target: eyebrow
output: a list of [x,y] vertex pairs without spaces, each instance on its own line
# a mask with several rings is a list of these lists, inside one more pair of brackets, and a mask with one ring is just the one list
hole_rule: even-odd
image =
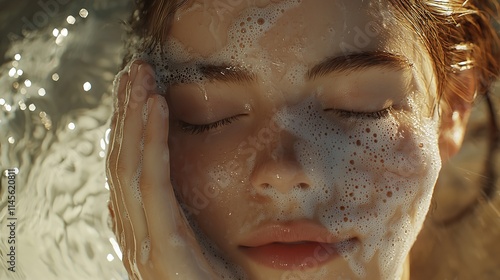
[[[306,77],[311,80],[327,75],[333,72],[347,72],[363,70],[372,67],[382,67],[395,70],[402,70],[411,68],[412,65],[406,57],[392,53],[376,51],[374,52],[361,52],[327,58],[313,67],[307,72]],[[202,75],[210,81],[231,82],[253,82],[257,80],[256,74],[251,72],[244,67],[226,64],[221,65],[205,64],[200,64],[198,68]]]
[[257,78],[255,74],[242,67],[238,66],[228,65],[217,65],[203,64],[198,67],[202,75],[206,78],[211,81],[232,82],[251,82],[256,81]]
[[412,65],[406,57],[392,53],[376,51],[374,52],[362,52],[333,57],[328,58],[311,68],[307,73],[307,79],[314,79],[335,72],[347,72],[363,70],[372,67],[382,67],[395,70],[403,70],[411,68]]

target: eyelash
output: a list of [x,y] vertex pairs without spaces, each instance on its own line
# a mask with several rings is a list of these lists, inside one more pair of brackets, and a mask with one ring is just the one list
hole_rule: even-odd
[[332,112],[338,116],[342,118],[349,119],[380,119],[388,117],[393,108],[394,107],[390,106],[379,111],[373,112],[360,112],[343,110],[329,109],[324,111],[328,111]]
[[[181,129],[192,134],[200,134],[217,128],[231,124],[234,121],[238,120],[242,115],[237,115],[217,121],[212,123],[199,125],[191,124],[186,122],[180,121],[179,122]],[[324,111],[329,111],[334,113],[338,116],[342,118],[349,119],[355,118],[360,119],[379,119],[386,118],[392,110],[392,106],[375,112],[359,112],[343,110],[329,109]]]
[[212,130],[220,127],[223,126],[231,124],[234,121],[238,120],[242,115],[236,115],[238,116],[234,116],[217,121],[212,123],[199,125],[191,124],[186,122],[180,121],[179,122],[182,130],[183,130],[192,134],[198,134]]

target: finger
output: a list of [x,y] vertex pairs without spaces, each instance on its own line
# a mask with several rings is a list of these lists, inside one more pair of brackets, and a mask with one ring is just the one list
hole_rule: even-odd
[[118,85],[115,89],[115,110],[112,118],[111,125],[110,138],[106,162],[106,170],[110,188],[111,207],[114,213],[115,235],[120,245],[122,252],[122,260],[130,276],[131,273],[131,267],[129,262],[125,244],[125,233],[126,229],[125,224],[126,216],[121,196],[119,177],[120,173],[118,169],[117,159],[121,148],[121,140],[123,137],[123,124],[125,113],[125,108],[127,87],[130,83],[129,77],[129,73],[122,73]]
[[[159,95],[154,95],[154,100],[144,136],[145,142],[143,169],[140,185],[150,239],[149,247],[151,250],[149,258],[156,269],[164,277],[172,277],[173,272],[183,275],[187,279],[209,279],[211,274],[208,264],[204,258],[200,247],[193,232],[183,214],[174,194],[170,179],[170,170],[168,142],[168,108],[165,99]],[[170,260],[168,267],[163,264],[164,260]]]
[[152,68],[146,64],[141,64],[138,68],[136,77],[133,81],[124,124],[124,132],[123,143],[118,161],[123,173],[121,180],[123,198],[124,204],[130,219],[130,223],[134,239],[133,265],[140,259],[142,250],[141,247],[148,234],[146,220],[143,208],[141,195],[139,187],[140,183],[139,178],[142,170],[143,152],[145,143],[142,142],[145,124],[152,99],[147,101],[148,96],[150,91],[155,89],[151,85],[151,79],[154,79],[154,73]]
[[117,204],[117,199],[115,189],[118,183],[116,174],[117,156],[119,151],[120,141],[119,139],[121,134],[119,126],[123,121],[123,105],[125,102],[125,94],[126,86],[129,80],[129,76],[128,73],[123,73],[119,79],[118,77],[118,84],[114,93],[115,97],[114,112],[111,120],[110,131],[110,138],[106,160],[106,170],[108,182],[109,182],[110,190],[111,207],[116,215],[114,216],[116,227],[115,235],[119,239],[123,228],[121,216],[123,216]]
[[177,209],[178,205],[174,195],[172,186],[170,182],[170,169],[168,143],[168,109],[164,98],[158,95],[153,97],[154,101],[146,128],[144,137],[145,145],[144,153],[143,172],[141,179],[141,190],[152,245],[162,243],[168,234],[176,232]]

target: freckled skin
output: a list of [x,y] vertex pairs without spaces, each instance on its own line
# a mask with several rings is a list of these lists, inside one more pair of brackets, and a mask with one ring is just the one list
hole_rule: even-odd
[[[419,208],[428,208],[433,189],[421,186],[431,186],[435,183],[440,165],[439,153],[435,144],[437,140],[437,122],[429,119],[421,119],[421,122],[411,123],[400,122],[397,113],[384,120],[353,120],[350,131],[344,131],[327,115],[322,115],[303,107],[297,106],[279,115],[281,125],[301,140],[296,142],[294,149],[304,170],[314,170],[313,183],[318,188],[292,198],[309,202],[307,206],[321,213],[319,219],[333,232],[347,237],[354,232],[365,239],[354,252],[347,252],[343,255],[358,277],[374,276],[373,272],[365,271],[371,262],[380,265],[380,277],[385,278],[398,273],[396,263],[402,263],[420,228],[426,213],[418,213]],[[417,111],[409,113],[418,115],[423,113]],[[328,131],[330,136],[325,136],[322,131]],[[423,149],[423,143],[432,149]],[[401,130],[413,132],[403,134]]]
[[[311,83],[305,79],[307,69],[327,57],[343,53],[347,45],[369,51],[384,51],[395,50],[414,61],[414,67],[424,68],[421,63],[429,63],[429,56],[416,57],[418,45],[410,35],[407,43],[392,40],[393,30],[400,30],[376,13],[367,13],[375,6],[355,1],[324,1],[314,2],[278,1],[274,4],[262,4],[257,8],[247,6],[246,1],[221,16],[202,5],[186,8],[174,23],[166,51],[142,57],[156,65],[158,81],[163,81],[165,89],[171,84],[182,83],[166,91],[171,121],[169,139],[172,181],[179,199],[212,264],[221,275],[235,279],[239,267],[249,279],[335,279],[398,279],[405,259],[423,223],[440,166],[437,138],[438,120],[428,117],[421,104],[426,104],[429,93],[417,92],[418,85],[413,85],[411,94],[399,93],[398,98],[380,93],[367,94],[357,86],[361,84],[369,91],[372,82],[348,75],[337,77],[333,85],[323,81]],[[278,271],[253,263],[238,248],[241,236],[265,222],[289,221],[295,219],[311,219],[321,224],[341,239],[357,237],[358,242],[339,248],[340,258],[331,263],[305,271]],[[244,85],[227,83],[214,84],[200,78],[192,62],[207,62],[228,61],[246,67],[255,73],[258,81]],[[402,108],[391,112],[385,118],[343,118],[322,109],[322,105],[333,107],[354,106],[352,110],[371,110],[374,104],[382,104],[389,98]],[[208,123],[215,116],[227,117],[244,113],[245,116],[232,123],[208,132],[194,134],[181,130],[178,121],[189,118]],[[367,34],[367,28],[383,22],[390,25],[375,36],[356,37],[357,29]],[[330,100],[317,93],[325,88],[327,95],[334,91],[335,98]],[[174,96],[185,90],[186,100]],[[189,106],[205,111],[203,117]]]

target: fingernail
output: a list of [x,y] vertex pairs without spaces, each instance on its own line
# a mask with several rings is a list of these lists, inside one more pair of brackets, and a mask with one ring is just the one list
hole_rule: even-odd
[[134,62],[130,69],[131,71],[131,75],[135,75],[135,77],[129,80],[132,81],[131,90],[131,98],[130,107],[133,109],[143,105],[148,97],[149,90],[147,86],[147,77],[148,73],[144,69],[146,64],[139,62]]
[[146,64],[142,64],[138,67],[136,80],[137,81],[133,82],[145,90],[149,92],[150,91],[155,91],[156,89],[156,83],[154,70],[150,65]]

